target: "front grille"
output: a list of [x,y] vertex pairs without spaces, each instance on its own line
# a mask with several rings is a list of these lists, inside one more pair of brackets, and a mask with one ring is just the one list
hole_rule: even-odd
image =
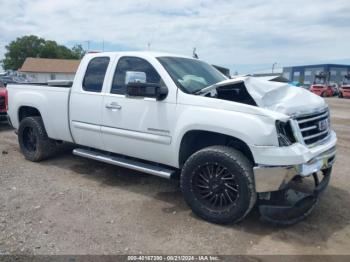
[[5,110],[6,109],[5,98],[6,97],[0,96],[0,110]]
[[316,143],[324,139],[329,136],[330,132],[330,119],[329,112],[328,108],[323,110],[316,113],[301,116],[296,118],[301,134],[303,141],[306,145],[311,145]]

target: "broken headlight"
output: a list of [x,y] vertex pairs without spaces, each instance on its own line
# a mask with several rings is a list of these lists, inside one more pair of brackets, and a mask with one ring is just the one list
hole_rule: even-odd
[[296,142],[292,129],[292,128],[289,121],[285,122],[284,122],[277,120],[276,123],[276,127],[278,138],[279,146],[288,146]]

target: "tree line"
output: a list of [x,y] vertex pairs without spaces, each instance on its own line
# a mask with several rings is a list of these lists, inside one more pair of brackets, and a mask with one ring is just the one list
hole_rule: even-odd
[[4,59],[0,62],[5,70],[17,70],[20,68],[27,57],[42,58],[65,59],[80,59],[84,56],[85,52],[81,45],[76,45],[72,48],[69,48],[63,45],[59,45],[56,41],[50,40],[46,40],[33,35],[18,37],[17,39],[11,42],[5,47],[6,51],[4,57]]

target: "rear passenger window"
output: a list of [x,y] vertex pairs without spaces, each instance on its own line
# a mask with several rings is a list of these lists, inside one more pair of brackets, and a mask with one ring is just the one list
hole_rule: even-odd
[[146,83],[152,83],[163,84],[163,83],[159,74],[149,62],[141,58],[135,57],[121,57],[118,62],[114,76],[111,91],[111,93],[116,94],[126,94],[126,72],[131,71],[142,72],[146,74]]
[[101,92],[106,72],[108,65],[110,60],[109,57],[98,57],[94,58],[90,61],[85,74],[83,82],[83,90],[91,92]]

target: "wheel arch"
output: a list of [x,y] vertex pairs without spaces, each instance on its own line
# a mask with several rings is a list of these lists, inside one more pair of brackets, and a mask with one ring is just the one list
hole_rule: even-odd
[[19,107],[17,116],[18,118],[18,122],[20,123],[24,118],[29,117],[38,116],[42,117],[40,110],[35,107],[31,106],[30,106],[23,105]]
[[18,126],[24,118],[29,117],[41,117],[43,122],[44,127],[46,131],[47,133],[48,131],[46,127],[47,127],[47,123],[45,123],[45,120],[43,114],[40,112],[42,111],[35,106],[23,105],[18,108],[17,119],[18,117]]
[[236,149],[241,152],[254,164],[254,157],[247,143],[239,138],[232,136],[216,132],[203,130],[188,130],[182,137],[178,153],[178,164],[180,168],[181,168],[189,157],[194,153],[206,147],[217,145],[222,145],[231,147]]

